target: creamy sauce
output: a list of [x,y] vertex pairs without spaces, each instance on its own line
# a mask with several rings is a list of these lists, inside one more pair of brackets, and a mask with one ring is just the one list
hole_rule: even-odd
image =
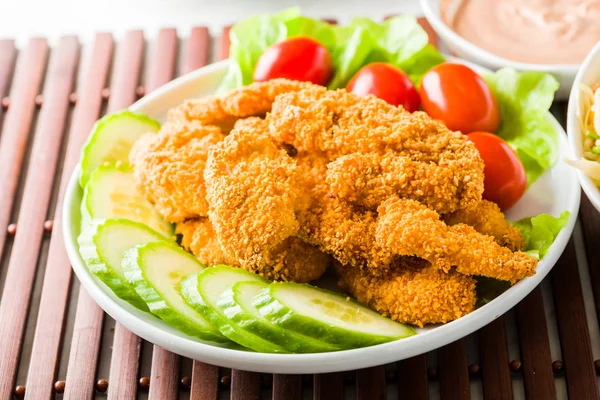
[[462,37],[481,48],[500,57],[515,61],[539,64],[580,64],[592,48],[600,39],[600,0],[441,0],[441,15],[445,22]]

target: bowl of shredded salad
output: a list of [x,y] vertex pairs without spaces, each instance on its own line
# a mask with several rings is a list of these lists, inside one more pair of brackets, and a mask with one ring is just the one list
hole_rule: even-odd
[[564,161],[579,170],[579,179],[582,187],[587,196],[596,208],[600,211],[600,86],[600,41],[588,55],[577,75],[573,85],[569,99],[567,119],[567,130],[569,138],[570,157]]

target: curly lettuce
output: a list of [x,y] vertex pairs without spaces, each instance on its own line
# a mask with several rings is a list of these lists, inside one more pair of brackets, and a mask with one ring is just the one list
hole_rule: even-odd
[[[541,260],[547,253],[552,244],[569,219],[570,211],[563,211],[558,218],[547,214],[541,214],[537,216],[524,218],[512,224],[520,229],[525,239],[525,246],[524,251],[531,256]],[[477,286],[477,296],[478,300],[477,307],[479,307],[486,304],[511,287],[510,282],[502,281],[496,279],[476,276]]]
[[511,224],[520,229],[525,239],[525,251],[532,256],[541,259],[546,255],[550,247],[558,235],[560,231],[568,221],[570,215],[569,211],[563,211],[558,218],[547,214],[539,214],[538,216],[525,218]]
[[291,8],[278,13],[255,16],[242,21],[230,29],[230,68],[220,87],[219,92],[246,85],[252,82],[253,71],[259,58],[266,49],[278,42],[293,36],[307,36],[313,38],[325,46],[330,52],[334,66],[334,75],[329,85],[330,90],[344,87],[356,72],[366,64],[377,61],[388,62],[404,70],[414,83],[418,84],[423,74],[433,66],[442,63],[444,59],[434,47],[428,44],[428,35],[412,16],[404,15],[391,18],[382,23],[377,23],[366,18],[355,18],[346,26],[333,25],[301,15],[299,8]]
[[548,111],[552,103],[555,93],[559,86],[558,81],[550,74],[532,71],[518,72],[512,69],[505,68],[493,73],[483,75],[495,95],[500,109],[500,125],[495,133],[506,141],[517,153],[525,168],[527,176],[528,186],[532,183],[546,170],[552,167],[557,161],[559,154],[559,139],[555,128],[548,115]]

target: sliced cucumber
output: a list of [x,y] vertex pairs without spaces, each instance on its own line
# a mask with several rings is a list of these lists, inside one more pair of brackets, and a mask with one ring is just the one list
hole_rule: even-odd
[[225,291],[218,299],[217,304],[229,321],[235,324],[241,329],[254,334],[260,337],[284,348],[290,352],[297,353],[309,353],[335,351],[341,348],[326,343],[320,340],[281,328],[272,324],[263,317],[258,310],[252,303],[255,297],[260,291],[268,286],[268,283],[257,281],[242,281],[234,284],[230,289]]
[[416,334],[413,328],[393,321],[344,296],[306,284],[299,284],[288,282],[273,283],[259,293],[254,300],[254,304],[265,318],[275,325],[348,349],[372,345],[391,341],[407,337]]
[[125,110],[114,114],[108,115],[96,122],[88,139],[82,150],[80,185],[84,187],[94,170],[100,165],[106,162],[112,163],[117,161],[128,162],[129,153],[133,145],[141,135],[150,132],[157,132],[161,127],[159,122],[145,115],[135,113]]
[[121,264],[124,252],[130,248],[140,244],[166,240],[171,240],[140,223],[124,219],[108,219],[104,220],[93,220],[80,235],[78,239],[80,253],[90,271],[109,287],[117,296],[144,311],[148,311],[148,307],[125,278]]
[[196,259],[175,244],[163,241],[136,246],[126,251],[124,256],[122,265],[126,279],[148,306],[151,312],[172,326],[191,336],[195,336],[205,340],[221,342],[227,341],[213,325],[193,309],[186,304],[181,296],[181,281],[186,276],[203,270],[205,266]]
[[82,226],[84,227],[94,219],[121,218],[128,219],[145,224],[156,231],[169,236],[173,234],[173,226],[162,219],[151,203],[147,201],[135,181],[131,168],[125,164],[100,165],[92,174],[85,188],[81,208]]
[[238,282],[245,281],[266,282],[262,277],[239,268],[220,265],[205,270],[197,274],[189,276],[181,284],[181,292],[186,302],[219,329],[222,334],[237,343],[259,352],[287,352],[286,349],[245,330],[240,328],[235,322],[229,320],[217,304],[218,299],[222,293]]

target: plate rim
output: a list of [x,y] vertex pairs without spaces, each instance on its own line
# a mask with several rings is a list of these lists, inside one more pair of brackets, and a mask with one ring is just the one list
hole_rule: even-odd
[[[405,339],[369,347],[326,353],[292,354],[272,354],[230,349],[178,335],[164,330],[160,325],[165,323],[157,319],[152,324],[139,316],[142,312],[119,300],[113,300],[107,292],[108,288],[99,283],[84,265],[77,248],[77,238],[72,229],[71,218],[73,207],[80,208],[74,201],[79,189],[78,179],[80,168],[79,162],[71,175],[62,205],[62,232],[67,254],[73,269],[82,286],[100,307],[114,319],[138,336],[170,351],[187,357],[218,366],[267,373],[293,374],[308,373],[323,373],[352,370],[380,365],[404,359],[436,349],[476,331],[507,312],[538,286],[554,266],[562,254],[571,236],[578,215],[581,191],[578,178],[570,181],[574,193],[567,200],[571,214],[567,223],[560,232],[545,258],[540,262],[544,267],[534,275],[521,281],[493,301],[463,317],[433,329]],[[226,68],[227,60],[191,72],[168,83],[132,105],[129,109],[134,111],[149,107],[163,96],[196,80]],[[567,146],[566,133],[555,118],[548,112],[559,136],[561,156]],[[486,69],[469,62],[461,61],[482,71]]]

